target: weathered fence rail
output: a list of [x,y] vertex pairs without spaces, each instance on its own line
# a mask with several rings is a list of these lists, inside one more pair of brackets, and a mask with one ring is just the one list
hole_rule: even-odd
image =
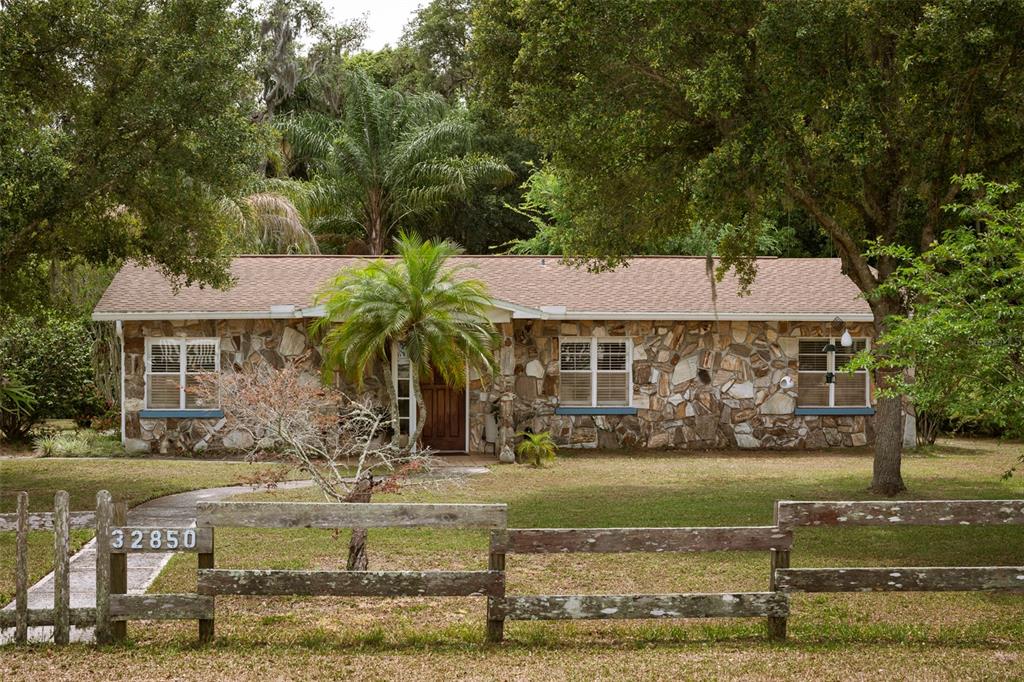
[[[1024,500],[930,500],[926,501],[877,501],[831,502],[780,501],[776,503],[775,519],[780,527],[791,530],[798,527],[917,526],[961,526],[1024,524]],[[781,592],[905,592],[928,591],[1024,591],[1024,566],[871,567],[809,568],[790,569],[787,563],[773,567],[773,587]]]
[[741,617],[785,617],[788,613],[788,600],[785,595],[775,592],[757,592],[753,593],[678,593],[674,594],[516,596],[507,597],[496,604],[494,615],[504,619],[521,620],[609,619],[706,618]]
[[762,526],[758,527],[628,528],[536,529],[515,529],[495,534],[491,549],[508,553],[590,553],[659,552],[702,552],[728,550],[764,550],[788,548],[792,545],[792,533],[773,527]]
[[926,501],[858,501],[854,502],[802,501],[777,501],[776,506],[776,522],[780,528],[793,528],[803,526],[868,526],[923,525],[981,525],[1024,524],[1024,500],[930,500]]
[[506,527],[507,506],[503,504],[437,504],[415,503],[273,503],[217,502],[197,504],[197,527],[299,528],[335,529],[340,528],[415,528],[420,527],[462,529],[493,529]]
[[498,571],[341,571],[256,570],[203,569],[199,577],[199,593],[210,595],[287,595],[310,596],[485,596],[500,593],[504,583],[504,572]]
[[[95,608],[70,608],[70,534],[73,529],[90,528],[95,518],[94,512],[70,512],[69,507],[69,494],[65,491],[57,491],[54,497],[54,512],[29,512],[29,497],[27,492],[18,492],[15,513],[0,515],[0,530],[15,531],[15,608],[0,610],[0,628],[15,628],[15,643],[27,643],[29,627],[52,626],[54,643],[67,644],[70,640],[70,627],[90,627],[95,621]],[[29,559],[28,536],[30,531],[50,531],[54,535],[53,556],[53,607],[30,609],[28,597],[29,581]]]
[[790,592],[832,592],[989,591],[995,590],[1024,591],[1024,566],[1011,567],[915,567],[786,569],[778,572],[777,585],[779,590]]
[[[764,592],[600,595],[500,595],[488,599],[488,639],[501,642],[505,620],[545,620],[755,617],[769,617],[769,635],[779,637],[779,621],[784,625],[788,610],[788,598],[783,592]],[[792,545],[792,533],[772,526],[753,527],[625,528],[553,529],[540,528],[497,531],[492,533],[491,547],[492,565],[499,564],[504,567],[507,553],[635,553],[639,552],[788,551]]]

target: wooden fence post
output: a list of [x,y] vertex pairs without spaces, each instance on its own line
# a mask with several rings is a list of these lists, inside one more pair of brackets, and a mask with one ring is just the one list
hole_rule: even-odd
[[57,491],[54,502],[54,615],[53,636],[55,644],[68,644],[70,639],[70,568],[69,553],[70,547],[69,528],[70,524],[69,511],[69,494],[65,491]]
[[[504,629],[504,616],[498,613],[498,600],[504,600],[506,591],[505,582],[502,579],[500,596],[487,596],[487,620],[486,641],[494,643],[499,643],[503,641]],[[507,535],[506,531],[491,531],[488,567],[489,571],[500,571],[504,573],[506,569],[506,557],[504,543],[499,548],[499,542],[502,542]]]
[[[112,554],[109,559],[110,573],[110,594],[127,594],[128,579],[127,570],[127,563],[128,555],[124,553]],[[118,620],[110,622],[111,641],[116,643],[125,641],[127,637],[127,620]],[[115,527],[123,527],[127,525],[127,506],[125,502],[116,502],[113,508],[113,523]]]
[[[771,549],[771,566],[770,591],[777,591],[776,578],[776,570],[781,569],[788,568],[790,561],[790,550],[785,550]],[[788,617],[770,616],[768,619],[768,629],[769,639],[779,641],[784,641],[787,637],[787,629]]]
[[111,568],[110,555],[110,536],[113,523],[112,495],[104,489],[96,493],[95,542],[96,567],[95,576],[95,639],[98,644],[109,644],[111,640],[110,599],[110,572]]
[[[772,548],[770,552],[770,572],[769,589],[774,592],[778,591],[776,575],[777,569],[789,568],[790,562],[790,549],[778,549]],[[768,617],[767,622],[769,640],[782,641],[787,639],[788,617]],[[773,521],[775,526],[779,528],[780,518],[780,508],[779,501],[775,501],[773,512]]]
[[16,559],[16,625],[15,642],[20,643],[26,643],[28,631],[28,493],[23,491],[17,495]]
[[[200,619],[198,622],[198,635],[200,644],[206,644],[212,642],[214,638],[215,619],[211,618],[209,619]],[[210,549],[209,553],[200,553],[197,555],[198,563],[198,569],[211,569],[215,568],[214,553],[214,530],[211,526],[210,531],[211,536]],[[215,603],[215,597],[213,597]]]

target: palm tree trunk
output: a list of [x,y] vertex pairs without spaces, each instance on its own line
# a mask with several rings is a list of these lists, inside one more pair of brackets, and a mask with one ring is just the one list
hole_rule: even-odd
[[372,189],[370,201],[367,230],[368,244],[370,255],[383,255],[385,251],[384,219],[383,210],[381,204],[381,191]]
[[416,404],[416,419],[415,430],[410,435],[410,447],[415,447],[418,445],[422,431],[422,424],[426,424],[427,410],[423,399],[419,374],[416,367],[410,367],[413,391]]

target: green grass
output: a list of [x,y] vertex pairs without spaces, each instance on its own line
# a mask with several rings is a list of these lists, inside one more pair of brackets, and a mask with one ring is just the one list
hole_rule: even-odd
[[[132,623],[129,646],[103,650],[79,647],[46,652],[45,663],[28,650],[6,651],[14,676],[58,671],[70,676],[101,668],[125,677],[205,676],[209,679],[303,677],[452,679],[659,678],[891,679],[895,677],[977,679],[1024,678],[1024,595],[977,593],[927,594],[796,595],[787,644],[766,643],[761,620],[508,623],[506,644],[496,648],[483,643],[483,599],[397,599],[220,597],[217,601],[217,643],[207,650],[196,649],[194,623]],[[414,490],[378,499],[403,501],[507,502],[512,527],[733,525],[770,523],[775,499],[869,499],[870,453],[863,452],[563,455],[553,467],[495,466],[492,474],[468,479],[462,487]],[[632,593],[768,589],[768,557],[763,551],[701,554],[645,555],[511,555],[508,559],[509,594]],[[1006,527],[799,529],[792,558],[793,566],[1024,564],[1024,531]],[[904,473],[911,490],[901,498],[1018,498],[1024,496],[1024,480],[1000,478],[1020,448],[992,442],[957,440],[905,460]],[[346,531],[217,529],[217,567],[343,569]],[[370,569],[483,568],[486,564],[486,533],[450,531],[370,530]],[[195,556],[178,555],[156,583],[154,591],[187,592],[195,590]],[[319,500],[314,489],[244,495],[244,499]]]
[[[30,511],[52,511],[54,495],[58,489],[69,492],[71,510],[78,511],[95,509],[95,497],[98,490],[108,489],[116,501],[125,501],[131,507],[157,497],[193,489],[236,484],[240,478],[253,471],[254,466],[241,463],[183,460],[19,458],[0,460],[0,513],[15,512],[17,492],[28,491]],[[52,569],[53,535],[47,532],[31,532],[29,536],[29,572],[33,583]],[[13,598],[15,554],[13,533],[0,532],[0,607]],[[72,549],[77,550],[92,537],[89,531],[75,531],[72,538]]]

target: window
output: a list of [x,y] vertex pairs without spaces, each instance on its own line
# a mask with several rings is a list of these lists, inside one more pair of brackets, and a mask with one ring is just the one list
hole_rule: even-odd
[[631,356],[628,339],[569,338],[560,340],[560,382],[559,397],[562,404],[568,406],[626,406],[630,405],[631,385]]
[[159,338],[147,340],[146,367],[146,404],[149,409],[201,409],[212,407],[188,390],[198,376],[219,372],[219,339],[177,339]]
[[[855,339],[851,348],[844,347],[835,340],[823,339],[803,339],[799,340],[798,405],[802,407],[864,407],[869,405],[869,382],[867,370],[860,370],[852,374],[842,371],[855,354],[868,347],[867,339]],[[834,347],[834,351],[827,350],[830,343]]]
[[416,408],[412,393],[410,362],[404,348],[401,344],[395,344],[393,374],[395,378],[399,413],[399,431],[401,435],[409,435],[411,431],[411,424],[414,423]]

